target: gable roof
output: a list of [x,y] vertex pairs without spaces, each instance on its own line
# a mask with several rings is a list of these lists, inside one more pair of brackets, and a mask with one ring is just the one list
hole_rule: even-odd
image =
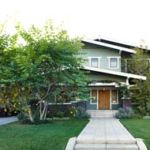
[[112,48],[113,50],[117,50],[127,52],[133,54],[137,53],[136,52],[135,50],[129,48],[121,47],[123,46],[113,45],[108,43],[100,42],[102,41],[98,41],[86,39],[84,40],[82,40],[82,42],[92,44],[99,46],[107,47],[108,48]]
[[110,40],[101,38],[102,39],[94,39],[94,41],[101,41],[101,42],[113,45],[119,46],[130,49],[136,49],[137,48],[143,50],[150,51],[147,47],[144,48],[140,46],[135,45],[131,44],[133,45],[129,44],[127,44],[123,43]]
[[119,46],[130,49],[134,49],[138,47],[139,46],[131,45],[127,44],[114,41],[113,41],[109,39],[105,39],[101,38],[102,39],[93,39],[96,41],[101,41],[101,42],[113,45]]
[[96,72],[108,74],[113,75],[124,77],[129,78],[137,79],[142,80],[146,80],[146,77],[141,75],[139,75],[128,73],[120,72],[109,70],[97,68],[84,66],[84,69],[87,70]]

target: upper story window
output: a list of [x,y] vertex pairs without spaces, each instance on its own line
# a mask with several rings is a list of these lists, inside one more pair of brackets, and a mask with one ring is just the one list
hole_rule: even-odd
[[91,57],[90,60],[90,66],[93,67],[94,67],[98,68],[100,65],[100,58],[98,57]]
[[121,57],[109,57],[109,68],[114,69],[118,69],[119,67],[119,58]]

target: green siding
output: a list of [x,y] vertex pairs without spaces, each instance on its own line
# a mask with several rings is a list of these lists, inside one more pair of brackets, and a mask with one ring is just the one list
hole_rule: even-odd
[[[84,57],[85,61],[84,65],[85,65],[89,66],[89,62],[88,58],[91,57],[101,57],[100,60],[100,68],[105,69],[109,69],[109,61],[108,57],[120,57],[119,51],[107,48],[100,47],[96,48],[98,47],[87,46],[89,47],[86,47],[81,50],[81,55],[83,59]],[[121,71],[121,61],[119,58],[119,68],[117,69],[110,69],[116,71]]]
[[89,100],[88,102],[87,100],[86,105],[87,110],[97,110],[97,104],[91,104]]
[[89,72],[91,73],[87,74],[87,77],[89,81],[99,81],[99,82],[103,81],[118,82],[126,82],[126,78],[118,76],[111,75],[99,73],[93,72]]
[[[87,110],[97,110],[97,104],[92,104],[88,101],[87,100],[86,105]],[[111,108],[112,107],[111,109],[113,110],[117,110],[121,107],[120,104],[112,104]]]
[[[91,65],[90,64],[89,59],[91,57],[100,57],[100,68],[105,69],[109,69],[115,71],[121,71],[121,58],[120,54],[118,50],[110,49],[112,48],[107,48],[99,46],[89,45],[91,44],[86,44],[82,50],[81,51],[81,55],[82,57],[85,61],[84,65],[87,66]],[[87,77],[90,83],[91,82],[126,82],[126,77],[123,77],[115,75],[110,75],[105,73],[101,73],[92,71],[87,71]],[[110,69],[109,66],[109,57],[120,57],[119,62],[119,68],[117,69]],[[90,101],[87,101],[86,105],[88,110],[96,110],[97,108],[97,104],[91,104]],[[112,109],[118,109],[120,106],[120,104],[112,104]]]
[[112,104],[112,110],[118,110],[119,107],[120,109],[120,104]]

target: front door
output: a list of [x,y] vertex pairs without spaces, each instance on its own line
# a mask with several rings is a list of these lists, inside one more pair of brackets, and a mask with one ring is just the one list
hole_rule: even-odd
[[99,106],[99,108],[98,106],[99,110],[105,110],[110,109],[110,90],[100,90],[99,93],[99,104],[98,102]]

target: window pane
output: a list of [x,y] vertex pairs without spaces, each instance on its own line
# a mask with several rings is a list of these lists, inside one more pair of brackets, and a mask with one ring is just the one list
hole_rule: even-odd
[[92,90],[92,96],[91,94],[92,98],[92,103],[96,103],[97,101],[97,90]]
[[91,58],[91,66],[94,67],[98,67],[98,58]]
[[117,103],[117,90],[112,90],[112,103]]
[[117,68],[117,58],[110,58],[110,67],[113,68]]

